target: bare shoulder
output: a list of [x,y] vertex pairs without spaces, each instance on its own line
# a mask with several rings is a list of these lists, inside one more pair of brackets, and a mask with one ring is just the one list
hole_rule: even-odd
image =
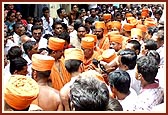
[[70,83],[66,83],[68,84],[65,84],[63,88],[62,87],[59,94],[61,99],[66,98],[67,98],[68,95],[70,90]]

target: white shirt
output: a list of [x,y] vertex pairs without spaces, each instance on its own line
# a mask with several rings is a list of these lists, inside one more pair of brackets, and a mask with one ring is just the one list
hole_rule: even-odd
[[38,45],[38,49],[43,48],[47,48],[47,44],[48,40],[44,38],[41,38]]
[[163,65],[159,67],[161,68],[158,69],[158,72],[156,78],[157,79],[159,80],[159,86],[163,88],[164,89],[166,89],[166,74],[164,66]]
[[47,22],[44,16],[41,18],[43,20],[43,24],[44,34],[47,34],[52,32],[53,18],[49,17],[49,21],[50,23]]
[[119,100],[119,101],[123,108],[123,111],[129,111],[133,110],[134,100],[137,100],[137,94],[134,89],[130,88],[130,93],[127,97],[126,96],[124,100]]
[[135,101],[134,110],[137,111],[151,111],[152,108],[157,105],[162,103],[164,98],[163,95],[164,97],[164,93],[163,88],[159,87],[159,84],[157,83],[152,83],[154,84],[150,84],[145,87],[147,88],[143,88],[141,93],[138,95],[138,99],[136,100]]
[[133,70],[128,70],[125,72],[129,73],[129,74],[131,78],[131,80],[130,87],[134,89],[138,95],[141,89],[141,82],[140,81],[136,79],[135,74],[135,69],[131,69]]
[[14,40],[14,43],[18,46],[20,46],[21,42],[20,36],[14,32],[13,36]]
[[68,27],[69,24],[67,19],[65,18],[63,18],[63,22],[62,21],[62,19],[58,17],[56,20],[61,21],[62,23],[65,23]]
[[3,73],[3,86],[5,86],[8,81],[9,80],[11,76],[10,69],[10,61],[5,67]]
[[160,65],[164,65],[164,61],[165,53],[164,45],[163,45],[156,50],[159,54],[160,56]]
[[32,62],[29,58],[27,54],[25,54],[24,52],[23,57],[27,62],[28,68],[27,67],[28,74],[25,76],[30,77],[32,77]]
[[70,40],[70,45],[74,46],[76,48],[81,48],[81,43],[79,39],[77,38],[79,37],[75,37],[71,39]]

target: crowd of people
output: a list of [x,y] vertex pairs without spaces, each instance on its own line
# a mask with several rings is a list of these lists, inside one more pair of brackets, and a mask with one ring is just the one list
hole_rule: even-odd
[[25,19],[22,18],[21,12],[16,10],[13,4],[5,4],[4,13],[4,64],[2,80],[3,85],[4,105],[4,111],[127,111],[135,112],[144,111],[157,111],[161,112],[165,111],[165,98],[164,98],[166,86],[165,61],[165,32],[164,27],[165,15],[165,8],[164,4],[118,4],[118,6],[111,4],[88,4],[88,8],[82,7],[77,4],[72,4],[71,12],[66,12],[66,9],[61,7],[56,10],[58,17],[52,18],[48,7],[43,7],[41,10],[44,16],[40,17],[33,17],[29,16]]

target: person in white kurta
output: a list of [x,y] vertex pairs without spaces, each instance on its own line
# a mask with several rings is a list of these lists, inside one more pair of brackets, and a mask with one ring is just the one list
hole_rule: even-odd
[[119,100],[119,101],[123,108],[123,111],[131,111],[133,109],[134,101],[135,101],[139,98],[137,98],[137,94],[134,89],[130,88],[130,94],[126,96],[123,100]]
[[151,111],[153,107],[164,102],[164,89],[159,86],[159,82],[157,81],[156,76],[158,72],[158,63],[154,57],[152,56],[143,56],[138,59],[137,58],[136,67],[136,78],[141,81],[141,83],[142,91],[141,89],[139,96],[138,94],[138,98],[135,102],[135,104],[133,110],[138,111]]
[[134,101],[138,100],[137,99],[137,95],[135,91],[136,90],[134,90],[131,88],[130,87],[131,79],[129,75],[126,71],[120,70],[116,70],[112,72],[109,75],[109,83],[111,87],[112,92],[113,92],[116,97],[116,99],[118,99],[123,108],[124,111],[130,111],[132,110],[134,105]]

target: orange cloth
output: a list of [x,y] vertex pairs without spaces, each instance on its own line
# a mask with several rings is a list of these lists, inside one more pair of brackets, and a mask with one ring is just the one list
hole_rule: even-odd
[[58,90],[60,90],[65,84],[69,82],[71,78],[69,73],[68,72],[65,67],[65,65],[61,59],[59,61],[58,59],[59,66],[56,66],[55,62],[51,70],[50,78],[52,82],[52,87]]
[[108,38],[109,36],[109,41],[112,42],[116,42],[122,44],[122,39],[123,41],[122,35],[118,35],[110,34],[109,34]]
[[115,59],[117,55],[116,54],[114,49],[106,49],[108,50],[104,50],[102,54],[102,61],[104,61],[108,63]]
[[96,21],[95,24],[95,28],[101,28],[105,29],[105,22],[103,21]]
[[151,22],[155,21],[153,18],[149,17],[150,18],[146,18],[145,21],[153,21]]
[[137,25],[138,23],[139,22],[135,19],[131,19],[133,20],[130,20],[130,24]]
[[117,28],[120,32],[120,30],[122,26],[121,22],[117,21],[112,21],[112,28]]
[[132,13],[129,13],[129,12],[125,14],[126,18],[128,17],[132,17]]
[[147,26],[145,25],[139,24],[135,26],[137,27],[135,28],[138,28],[142,30],[142,32],[145,32],[146,34],[147,30]]
[[82,38],[81,42],[81,46],[84,48],[86,48],[90,49],[94,48],[94,38],[90,37],[86,37]]
[[62,50],[64,48],[65,40],[57,38],[51,37],[50,36],[48,44],[48,48],[50,48],[50,49],[55,51],[58,50]]
[[137,26],[132,24],[126,23],[125,23],[123,27],[123,30],[127,31],[131,31],[132,27],[133,28]]
[[65,60],[74,59],[83,61],[84,59],[84,54],[83,50],[82,50],[78,48],[69,48],[65,50],[64,53]]
[[108,29],[112,29],[112,26],[114,24],[110,21],[105,24],[107,28]]
[[112,32],[108,32],[107,36],[112,35],[120,35],[120,32],[118,31],[110,31]]
[[4,98],[7,104],[13,108],[17,110],[22,110],[28,108],[29,106],[32,102],[32,101],[36,99],[39,93],[39,87],[37,83],[34,79],[26,77],[27,76],[19,75],[12,75],[9,80],[7,84],[6,83],[6,87],[4,93]]
[[141,16],[146,17],[148,17],[148,13],[146,12],[141,12]]
[[131,30],[131,38],[139,36],[142,37],[142,30],[138,28],[134,28],[132,29]]
[[98,47],[103,50],[109,49],[110,45],[108,37],[107,37],[104,35],[102,39],[97,42],[99,42]]
[[146,25],[148,27],[152,27],[155,26],[153,27],[157,26],[157,23],[154,21],[144,21],[144,25]]
[[90,65],[93,67],[95,66],[93,65],[92,60],[95,59],[99,60],[99,58],[100,54],[95,51],[94,52],[91,58],[89,59],[84,58],[83,64],[84,66],[84,70],[87,71]]
[[130,23],[130,21],[135,19],[135,17],[127,17],[127,22]]
[[97,42],[97,36],[93,34],[85,34],[85,37],[90,37],[94,38],[94,42]]
[[125,36],[121,37],[123,38],[122,45],[122,49],[126,49],[125,48],[128,42],[131,38]]
[[149,10],[147,8],[143,8],[142,11],[143,12],[147,14],[149,14]]
[[112,30],[110,29],[116,28],[120,31],[122,25],[121,22],[117,21],[112,21],[111,23],[111,21],[107,23],[106,24],[107,29],[109,29]]
[[106,20],[111,19],[112,15],[111,17],[111,14],[103,14],[103,19]]
[[45,55],[37,54],[33,54],[32,57],[32,68],[35,70],[40,71],[44,71],[51,70],[52,67],[55,61],[55,59],[53,57]]

